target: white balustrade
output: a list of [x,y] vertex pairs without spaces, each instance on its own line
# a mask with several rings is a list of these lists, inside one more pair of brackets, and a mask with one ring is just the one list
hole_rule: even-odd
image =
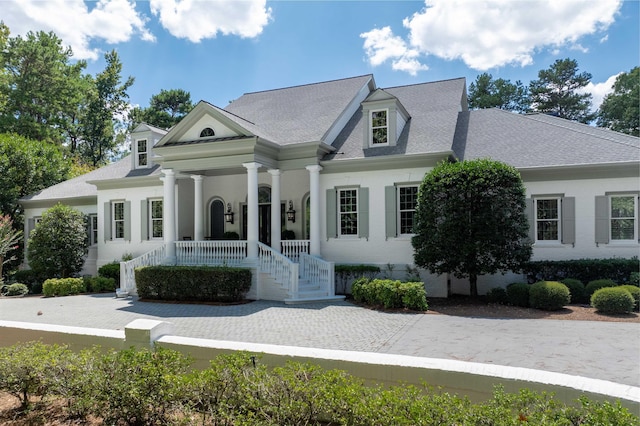
[[132,293],[136,293],[135,273],[135,269],[139,267],[157,265],[161,264],[165,258],[165,245],[163,244],[155,249],[131,260],[120,262],[120,289],[127,292]]
[[282,255],[283,254],[295,262],[299,262],[299,258],[301,253],[310,254],[310,240],[281,240]]
[[312,286],[318,286],[327,293],[327,296],[334,296],[335,292],[334,281],[335,277],[334,270],[334,262],[328,262],[315,256],[312,256],[305,253],[300,253],[300,276],[308,280]]
[[270,247],[262,243],[258,243],[259,268],[261,272],[269,273],[277,281],[281,283],[287,289],[289,294],[293,297],[297,296],[298,291],[299,271],[299,265],[287,257],[282,254],[277,252]]
[[247,257],[247,242],[238,240],[217,240],[215,241],[176,241],[176,256],[178,265],[238,265]]

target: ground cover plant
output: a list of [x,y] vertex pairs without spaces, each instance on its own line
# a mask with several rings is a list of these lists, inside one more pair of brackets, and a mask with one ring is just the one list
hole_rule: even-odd
[[[58,419],[58,423],[40,422],[36,424],[68,424],[72,423],[134,425],[164,424],[253,425],[427,425],[435,424],[496,425],[544,424],[549,425],[637,425],[640,419],[615,401],[599,402],[582,398],[571,405],[561,402],[552,395],[523,389],[516,393],[508,393],[497,387],[488,400],[474,404],[465,398],[425,386],[385,386],[367,385],[360,379],[338,370],[326,370],[312,364],[291,362],[281,367],[267,368],[258,356],[244,352],[216,357],[205,370],[189,370],[190,360],[177,352],[165,349],[147,350],[100,351],[94,348],[75,353],[62,346],[50,346],[39,343],[29,343],[0,349],[0,398],[13,398],[18,406],[0,413],[0,422],[10,418],[13,425],[35,424],[29,421],[40,412]],[[52,413],[50,406],[58,407],[60,412]],[[37,368],[25,368],[31,363]]]

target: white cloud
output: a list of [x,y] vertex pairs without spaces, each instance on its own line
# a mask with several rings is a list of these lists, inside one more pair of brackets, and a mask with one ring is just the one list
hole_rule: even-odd
[[128,0],[99,0],[90,11],[86,3],[81,0],[49,0],[45,1],[31,0],[21,1],[2,1],[2,20],[10,29],[12,36],[23,35],[30,31],[52,31],[63,40],[63,45],[70,45],[76,59],[97,59],[100,53],[98,49],[91,47],[91,40],[100,39],[112,44],[128,41],[137,33],[143,40],[152,41],[156,38],[146,29],[146,18],[135,10],[135,3]]
[[387,26],[381,29],[374,29],[368,32],[360,34],[360,37],[365,39],[364,48],[367,54],[369,61],[372,66],[378,66],[391,59],[393,69],[407,72],[412,75],[416,75],[418,71],[427,70],[427,66],[422,64],[416,59],[420,53],[415,49],[410,49],[402,38],[392,34],[391,28]]
[[[389,51],[402,45],[407,51],[417,52],[410,57],[417,62],[419,55],[432,55],[448,60],[461,59],[472,69],[483,70],[506,65],[526,66],[533,63],[532,54],[542,49],[556,49],[566,46],[577,50],[585,49],[577,42],[584,36],[606,30],[614,21],[616,14],[622,5],[622,0],[531,0],[525,1],[503,0],[425,0],[425,8],[402,21],[409,31],[408,42],[393,34],[390,27],[385,35]],[[380,57],[382,48],[368,48],[365,42],[365,49],[373,66]]]
[[611,76],[604,82],[595,84],[591,81],[588,85],[581,89],[577,90],[578,93],[592,93],[592,106],[591,110],[595,111],[599,108],[603,101],[605,96],[613,91],[613,86],[617,78],[622,72]]
[[219,33],[226,35],[236,35],[247,38],[253,38],[262,33],[264,27],[268,24],[271,17],[271,8],[266,8],[266,0],[254,0],[232,1],[225,0],[207,1],[181,0],[151,0],[150,4],[152,13],[158,17],[162,25],[174,36],[180,38],[185,38],[193,42],[197,42],[207,38],[214,38]]

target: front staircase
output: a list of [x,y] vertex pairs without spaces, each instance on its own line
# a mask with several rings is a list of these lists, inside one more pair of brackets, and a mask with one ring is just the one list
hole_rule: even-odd
[[[344,296],[335,296],[334,273],[334,264],[308,254],[308,241],[285,242],[282,248],[290,257],[276,251],[264,244],[258,242],[258,260],[247,259],[247,241],[176,241],[176,265],[221,265],[247,267],[255,271],[255,280],[250,295],[256,299],[282,301],[289,304],[336,300],[343,300]],[[120,293],[136,294],[135,268],[163,264],[166,253],[164,245],[127,262],[121,262],[121,284]]]

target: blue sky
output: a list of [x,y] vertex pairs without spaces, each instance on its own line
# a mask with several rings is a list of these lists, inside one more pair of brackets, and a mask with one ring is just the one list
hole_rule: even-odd
[[592,91],[596,105],[609,89],[617,74],[640,64],[640,2],[615,0],[465,0],[375,1],[153,0],[136,2],[123,0],[85,2],[81,0],[0,0],[0,17],[9,27],[13,36],[39,30],[53,31],[72,47],[76,58],[88,60],[88,72],[94,74],[104,67],[102,54],[116,48],[124,65],[123,75],[136,77],[135,83],[129,91],[131,104],[147,106],[151,96],[163,89],[179,88],[189,91],[194,102],[202,99],[221,107],[245,93],[373,73],[380,88],[462,77],[470,83],[482,72],[527,84],[557,59],[572,58],[577,60],[581,70],[592,73]]

